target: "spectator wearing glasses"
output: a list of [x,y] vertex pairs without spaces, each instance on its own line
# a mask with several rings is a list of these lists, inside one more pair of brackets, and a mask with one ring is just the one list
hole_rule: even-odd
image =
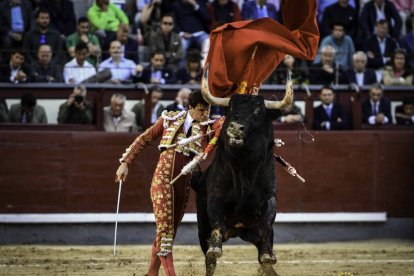
[[85,17],[80,17],[78,20],[77,31],[69,36],[66,40],[66,44],[68,51],[69,56],[73,58],[75,57],[75,48],[78,43],[81,42],[85,43],[87,45],[89,54],[86,60],[91,64],[95,66],[98,58],[101,54],[101,49],[100,45],[99,40],[95,35],[90,32],[90,25],[89,20]]
[[31,67],[31,73],[30,82],[42,82],[49,83],[56,82],[58,83],[63,82],[63,78],[61,70],[57,65],[52,62],[52,48],[48,45],[41,45],[38,50],[38,61],[34,62]]
[[37,60],[37,51],[41,45],[48,44],[53,52],[53,56],[52,61],[56,64],[61,64],[62,41],[59,32],[53,29],[49,28],[50,20],[49,11],[43,9],[39,9],[36,14],[36,27],[30,31],[25,34],[23,44],[23,48],[26,53],[26,58],[29,63],[32,63]]
[[96,74],[96,69],[86,59],[88,55],[88,47],[84,42],[79,42],[75,48],[75,58],[70,61],[71,62],[66,63],[64,69],[63,74],[65,83],[70,84],[78,84],[92,76]]
[[166,65],[175,70],[180,66],[183,61],[184,55],[181,39],[177,33],[173,31],[174,27],[174,18],[172,14],[167,14],[162,17],[160,30],[151,34],[148,44],[152,53],[155,52],[164,52],[166,60]]

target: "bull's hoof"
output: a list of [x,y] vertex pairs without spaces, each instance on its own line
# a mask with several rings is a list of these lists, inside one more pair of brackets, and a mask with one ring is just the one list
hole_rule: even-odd
[[273,266],[271,265],[273,264],[267,263],[262,263],[261,265],[262,273],[260,273],[260,275],[273,276],[278,276],[278,275]]
[[209,258],[216,259],[221,257],[223,253],[222,250],[222,248],[218,247],[209,247],[209,248],[206,254],[207,258]]
[[268,264],[272,265],[276,264],[277,261],[274,255],[271,255],[267,253],[265,253],[261,255],[259,259],[260,264]]

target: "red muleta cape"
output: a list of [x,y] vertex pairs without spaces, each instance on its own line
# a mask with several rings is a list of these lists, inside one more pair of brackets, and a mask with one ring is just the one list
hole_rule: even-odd
[[[316,20],[317,5],[315,0],[284,0],[282,4],[284,26],[269,18],[264,18],[255,20],[241,21],[226,24],[212,31],[210,35],[210,48],[205,64],[209,66],[209,86],[211,94],[218,97],[228,97],[235,93],[242,82],[246,84],[246,93],[250,92],[253,87],[259,88],[262,84],[287,54],[303,60],[313,60],[318,51],[319,33]],[[254,59],[251,59],[254,51]]]

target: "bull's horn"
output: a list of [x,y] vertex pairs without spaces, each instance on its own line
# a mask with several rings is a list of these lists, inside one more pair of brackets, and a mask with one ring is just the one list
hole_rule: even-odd
[[285,109],[289,107],[292,104],[293,100],[293,90],[291,76],[291,72],[289,71],[287,75],[287,79],[285,96],[284,97],[282,101],[271,101],[265,100],[265,107],[268,109]]
[[205,71],[205,72],[205,73],[202,79],[201,88],[201,92],[203,96],[204,99],[209,103],[214,106],[223,107],[228,107],[229,105],[230,98],[221,98],[211,95],[209,88],[208,81],[208,65]]

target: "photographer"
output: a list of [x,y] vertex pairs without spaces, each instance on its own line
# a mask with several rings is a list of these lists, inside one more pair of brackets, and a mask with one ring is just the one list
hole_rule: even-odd
[[69,96],[68,101],[62,104],[59,109],[58,123],[63,124],[92,124],[93,120],[93,109],[92,104],[86,101],[86,94],[87,92],[85,87],[81,85],[75,87],[73,93]]

